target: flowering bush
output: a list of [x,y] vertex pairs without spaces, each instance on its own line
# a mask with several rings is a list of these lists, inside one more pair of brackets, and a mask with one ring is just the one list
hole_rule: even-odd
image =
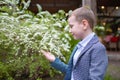
[[105,34],[105,27],[104,26],[100,26],[98,25],[94,27],[94,29],[97,35],[101,37],[103,37]]
[[[70,49],[72,45],[70,45],[72,37],[68,34],[68,25],[66,19],[66,14],[63,10],[59,10],[57,13],[53,14],[51,14],[47,11],[43,11],[40,9],[42,9],[38,4],[39,13],[37,14],[36,15],[31,12],[27,10],[27,8],[30,2],[30,0],[27,2],[24,1],[20,3],[25,5],[22,8],[22,9],[17,6],[19,1],[20,0],[2,0],[4,1],[0,1],[0,2],[6,4],[1,7],[0,6],[0,10],[3,12],[0,12],[0,79],[11,80],[22,80],[27,79],[32,80],[36,80],[42,77],[47,74],[49,74],[52,76],[56,71],[50,68],[48,61],[45,59],[44,58],[40,52],[41,49],[44,49],[49,51],[55,55],[56,56],[60,58],[64,61],[65,61],[68,59],[69,55],[71,49]],[[47,73],[46,71],[47,69]]]

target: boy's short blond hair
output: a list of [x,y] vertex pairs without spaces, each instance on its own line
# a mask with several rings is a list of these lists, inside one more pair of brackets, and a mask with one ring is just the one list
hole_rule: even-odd
[[77,18],[75,19],[80,22],[84,19],[86,19],[88,22],[92,30],[96,23],[96,17],[92,10],[88,7],[87,6],[83,6],[83,7],[78,8],[73,11],[70,16],[73,15]]

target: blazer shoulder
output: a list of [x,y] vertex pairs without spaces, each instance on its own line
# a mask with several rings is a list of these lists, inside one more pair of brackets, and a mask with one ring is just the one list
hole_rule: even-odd
[[103,45],[100,41],[94,44],[93,45],[94,48],[97,49],[106,49],[104,45],[104,43]]

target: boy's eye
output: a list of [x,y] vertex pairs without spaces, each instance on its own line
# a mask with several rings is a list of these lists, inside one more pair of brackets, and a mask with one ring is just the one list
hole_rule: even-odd
[[70,25],[70,28],[73,28],[73,25]]

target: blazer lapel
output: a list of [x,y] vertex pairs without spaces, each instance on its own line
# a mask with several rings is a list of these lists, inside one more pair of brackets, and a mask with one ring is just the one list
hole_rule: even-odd
[[69,61],[73,66],[73,57],[77,49],[77,45],[74,49],[70,58],[70,61]]
[[71,57],[70,55],[70,59],[68,63],[68,69],[66,74],[68,75],[65,75],[65,76],[64,80],[70,80],[71,76],[71,74],[73,66],[73,57],[77,49],[77,45],[72,52]]
[[[76,60],[78,61],[78,59],[80,59],[81,56],[88,50],[90,50],[88,49],[92,47],[91,46],[95,43],[99,41],[98,37],[95,35],[94,36],[86,46],[81,52],[79,56],[80,57]],[[75,65],[76,67],[76,64]],[[77,62],[76,62],[76,63],[77,63]]]

